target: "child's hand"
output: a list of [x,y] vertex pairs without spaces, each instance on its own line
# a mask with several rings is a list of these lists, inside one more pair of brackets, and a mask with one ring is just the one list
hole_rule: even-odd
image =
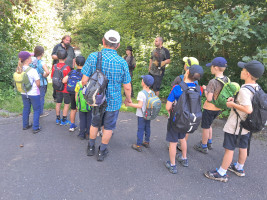
[[205,89],[206,91],[206,85],[202,85],[204,91]]
[[229,97],[227,100],[227,102],[234,101],[234,98],[233,97]]
[[226,104],[227,107],[229,108],[233,108],[235,103],[233,102],[235,101],[228,101]]

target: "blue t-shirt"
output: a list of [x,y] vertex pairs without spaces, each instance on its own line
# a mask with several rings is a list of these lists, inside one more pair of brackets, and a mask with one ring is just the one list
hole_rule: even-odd
[[[176,100],[177,102],[180,96],[181,96],[183,92],[180,86],[181,85],[175,85],[172,89],[167,99],[167,101],[174,102]],[[187,87],[194,87],[197,85],[194,83],[185,83],[189,86]],[[200,94],[201,96],[201,91]]]

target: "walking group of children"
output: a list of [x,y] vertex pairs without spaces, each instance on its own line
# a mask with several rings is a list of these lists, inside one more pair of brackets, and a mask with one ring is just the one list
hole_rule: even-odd
[[[229,82],[229,78],[224,75],[224,72],[227,67],[227,61],[222,57],[217,57],[207,64],[215,78],[209,81],[208,85],[200,87],[198,83],[204,73],[203,69],[196,58],[192,57],[185,57],[183,60],[185,63],[184,67],[185,73],[174,80],[172,89],[167,99],[166,108],[170,116],[168,122],[166,139],[169,143],[169,160],[164,163],[170,173],[177,174],[176,159],[183,167],[188,167],[187,146],[188,133],[192,133],[197,127],[201,120],[202,135],[202,139],[199,144],[194,145],[194,149],[202,153],[207,154],[212,148],[212,124],[215,118],[219,115],[222,108],[216,106],[214,102],[220,94],[223,88],[225,83]],[[228,181],[227,170],[234,172],[237,176],[246,176],[243,168],[247,157],[247,150],[251,133],[244,128],[240,127],[240,121],[244,121],[248,114],[252,113],[252,101],[253,95],[248,86],[258,90],[260,86],[255,82],[264,74],[264,67],[259,61],[252,61],[247,63],[239,62],[238,67],[242,68],[240,79],[246,81],[241,87],[235,98],[232,97],[228,98],[225,106],[232,109],[224,128],[224,138],[223,145],[225,151],[222,163],[218,170],[208,171],[204,174],[207,178],[224,182]],[[53,81],[53,86],[56,90],[56,125],[63,125],[70,124],[69,131],[73,131],[78,127],[75,123],[76,107],[79,111],[80,125],[80,132],[78,136],[81,139],[88,138],[90,129],[92,115],[90,107],[86,102],[83,96],[81,83],[82,75],[81,71],[86,59],[82,56],[77,56],[75,60],[77,67],[76,71],[72,69],[64,63],[68,53],[64,50],[58,50],[57,55],[59,62],[52,67],[51,77]],[[32,127],[29,123],[29,115],[32,104],[34,112],[33,123],[33,132],[36,133],[40,131],[39,122],[39,117],[43,112],[44,99],[40,101],[40,92],[47,89],[47,82],[46,77],[50,74],[46,66],[39,72],[30,68],[32,62],[31,55],[27,52],[19,52],[19,65],[17,71],[24,71],[28,75],[32,88],[27,92],[21,92],[24,106],[23,111],[23,131]],[[143,75],[141,84],[143,89],[138,93],[137,98],[138,104],[126,102],[126,106],[137,108],[136,113],[138,122],[137,135],[137,142],[131,146],[135,151],[142,152],[142,145],[146,148],[150,148],[150,137],[151,131],[150,124],[151,120],[146,117],[145,112],[148,102],[148,98],[155,97],[155,93],[150,88],[154,82],[152,75]],[[184,110],[177,111],[178,105],[182,98],[186,99],[185,91],[189,95],[195,95],[196,102],[193,106],[198,110],[198,113],[191,113],[194,119],[191,127],[187,130],[180,127],[181,123],[181,119],[176,119]],[[237,146],[239,149],[239,156],[237,163],[232,163],[234,151]],[[201,96],[204,92],[206,98],[201,115]],[[60,110],[62,101],[64,100],[63,116],[60,118]],[[38,54],[36,49],[35,56],[39,61],[44,53]],[[71,103],[70,122],[67,118],[69,107]],[[181,154],[177,154],[177,143],[181,150]],[[46,86],[46,89],[41,89],[40,85]],[[40,77],[44,77],[43,85]],[[190,104],[191,100],[190,98],[187,103]]]

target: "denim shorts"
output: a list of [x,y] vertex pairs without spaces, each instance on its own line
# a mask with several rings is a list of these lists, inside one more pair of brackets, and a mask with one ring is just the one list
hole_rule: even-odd
[[209,129],[211,125],[215,118],[219,115],[221,111],[216,111],[208,110],[204,109],[202,113],[202,117],[201,128],[205,129]]
[[178,142],[179,139],[184,139],[186,135],[186,133],[179,133],[173,130],[173,128],[171,126],[170,124],[170,126],[167,130],[166,141],[171,142]]
[[65,93],[57,91],[56,93],[57,103],[62,103],[64,97],[64,104],[70,104],[70,97],[69,93]]
[[238,148],[247,149],[248,147],[248,143],[250,135],[250,133],[248,133],[245,135],[241,135],[239,144],[236,144],[237,138],[238,140],[238,135],[230,134],[226,132],[224,134],[224,138],[223,147],[226,149],[231,150],[235,150],[236,146]]
[[95,127],[99,127],[104,126],[104,129],[107,130],[114,130],[116,128],[116,124],[119,112],[119,110],[115,111],[105,111],[102,117],[100,114],[95,114],[92,109],[92,126]]

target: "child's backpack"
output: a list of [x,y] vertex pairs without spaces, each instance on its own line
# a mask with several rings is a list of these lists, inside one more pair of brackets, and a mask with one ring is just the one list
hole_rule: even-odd
[[240,125],[247,130],[254,133],[257,132],[261,131],[264,128],[267,121],[267,94],[262,90],[260,86],[258,86],[255,90],[252,86],[248,85],[245,85],[244,87],[250,90],[254,95],[252,101],[252,105],[253,109],[252,113],[247,116],[246,120],[240,122]]
[[144,119],[148,120],[152,120],[156,118],[158,115],[160,111],[161,107],[161,101],[158,96],[157,97],[153,91],[151,91],[151,93],[149,93],[146,91],[145,90],[141,91],[146,95],[146,100],[145,105],[146,103],[146,108],[143,112],[143,115]]
[[37,70],[37,74],[38,73],[40,77],[40,81],[41,85],[45,85],[46,82],[47,84],[47,79],[44,77],[43,76],[44,70],[41,63],[41,60],[35,59],[29,66]]
[[106,98],[106,90],[108,82],[108,80],[107,78],[101,70],[102,62],[102,53],[100,52],[98,52],[97,64],[96,65],[96,70],[89,78],[89,80],[84,90],[83,91],[84,97],[89,105],[92,106],[98,106],[102,105],[105,102]]
[[[267,94],[262,90],[260,86],[259,85],[256,89],[250,85],[246,85],[242,87],[244,87],[250,90],[254,95],[252,101],[252,106],[253,110],[252,113],[248,114],[247,117],[244,121],[242,119],[240,122],[240,128],[238,136],[236,143],[239,144],[241,136],[242,129],[244,128],[249,131],[250,131],[250,135],[248,145],[247,154],[249,155],[250,146],[250,142],[252,135],[252,133],[258,132],[264,129],[265,126],[267,121]],[[237,122],[240,117],[235,108],[234,110],[238,117],[237,118]]]
[[67,91],[71,94],[75,94],[75,88],[77,83],[81,80],[83,75],[82,74],[82,73],[75,70],[72,70],[69,75],[68,77],[67,86]]
[[200,92],[201,92],[199,84],[194,87],[188,87],[186,83],[182,80],[179,84],[183,92],[179,98],[173,105],[170,116],[169,121],[170,119],[171,128],[172,126],[173,130],[179,133],[193,133],[198,127],[200,123],[202,118],[201,103],[201,96]]
[[31,83],[27,74],[28,71],[32,69],[29,66],[26,70],[20,73],[16,72],[13,74],[13,78],[15,82],[15,86],[18,92],[25,93],[29,92],[32,88],[32,83]]
[[63,77],[64,77],[63,75],[63,71],[67,66],[68,65],[64,65],[60,70],[57,66],[57,64],[55,64],[54,67],[54,72],[52,80],[53,87],[55,90],[62,91],[64,89],[64,85],[62,81]]
[[79,111],[84,112],[89,112],[91,109],[91,107],[89,106],[84,98],[83,91],[82,93],[83,88],[81,82],[76,83],[79,84],[80,89],[77,95],[76,105]]
[[222,80],[221,79],[216,77],[215,81],[216,80],[223,84],[223,87],[219,94],[217,98],[212,100],[211,103],[215,105],[218,108],[223,109],[227,109],[226,103],[229,97],[234,97],[234,95],[236,95],[240,88],[239,84],[234,82],[231,82],[229,78],[227,76],[227,81],[226,83]]

